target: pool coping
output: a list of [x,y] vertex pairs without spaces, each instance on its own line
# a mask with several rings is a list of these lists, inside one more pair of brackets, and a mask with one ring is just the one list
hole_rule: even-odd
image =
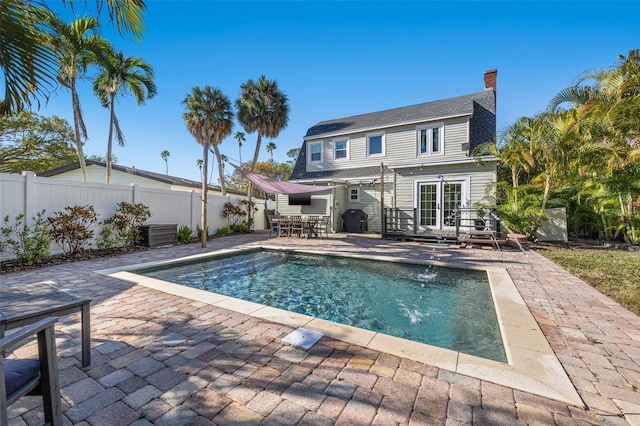
[[[586,407],[517,289],[506,269],[430,260],[409,259],[397,256],[361,255],[342,252],[318,251],[282,246],[258,246],[243,248],[225,249],[183,257],[167,261],[157,261],[100,270],[94,272],[149,288],[210,304],[233,311],[296,328],[301,327],[320,332],[329,337],[374,350],[424,363],[439,368],[578,406]],[[451,350],[337,323],[292,312],[135,274],[131,270],[252,251],[272,250],[386,261],[391,262],[438,266],[487,272],[508,362],[503,363]]]

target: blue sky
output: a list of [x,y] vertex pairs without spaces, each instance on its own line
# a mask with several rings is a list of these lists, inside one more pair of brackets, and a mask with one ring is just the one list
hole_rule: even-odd
[[[575,1],[372,2],[362,1],[340,2],[246,2],[147,0],[146,30],[141,44],[116,35],[106,20],[101,33],[128,56],[139,56],[154,67],[158,95],[140,107],[131,96],[120,98],[116,108],[127,146],[113,148],[119,164],[164,173],[166,166],[159,153],[169,150],[169,174],[199,181],[197,162],[203,151],[184,126],[182,102],[194,86],[218,86],[233,102],[239,96],[241,83],[264,76],[275,80],[290,100],[289,124],[274,141],[274,160],[287,161],[286,151],[300,147],[307,129],[319,121],[399,107],[482,91],[484,70],[498,69],[498,130],[522,116],[530,116],[545,109],[549,100],[585,70],[615,66],[618,54],[627,54],[630,49],[640,48],[640,1]],[[91,81],[81,81],[79,90],[89,136],[84,153],[105,156],[108,130],[108,111],[101,107],[91,91]],[[62,116],[72,123],[71,104],[69,93],[60,88],[40,114]],[[238,161],[238,144],[231,136],[220,145],[221,152]],[[252,159],[257,134],[248,134],[242,148],[242,161]],[[48,3],[69,20],[73,15],[57,1]],[[264,147],[271,139],[264,139],[259,160],[270,158]],[[76,15],[85,12],[83,2],[76,2]],[[243,129],[236,123],[233,132]]]

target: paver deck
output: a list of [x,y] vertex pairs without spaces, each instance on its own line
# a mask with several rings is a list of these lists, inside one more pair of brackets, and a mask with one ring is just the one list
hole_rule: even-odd
[[[51,279],[59,289],[92,298],[92,365],[81,367],[80,329],[74,316],[63,317],[56,328],[64,416],[67,424],[98,425],[230,425],[243,424],[286,425],[447,424],[640,425],[640,318],[535,252],[497,251],[479,248],[467,249],[339,235],[327,239],[269,238],[267,232],[213,239],[205,250],[194,244],[151,250],[113,258],[79,262],[0,276],[2,288]],[[96,270],[174,258],[226,248],[252,245],[273,245],[362,254],[379,254],[478,265],[505,267],[588,409],[574,406],[435,367],[427,359],[422,363],[325,337],[306,351],[281,342],[294,328],[98,274]],[[43,418],[38,398],[24,398],[9,408],[10,425],[39,424]],[[17,355],[28,355],[34,347],[22,348]]]

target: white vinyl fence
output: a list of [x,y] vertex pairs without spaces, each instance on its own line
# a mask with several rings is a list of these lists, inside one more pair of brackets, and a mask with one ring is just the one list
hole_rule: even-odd
[[[201,206],[201,191],[183,191],[159,189],[134,185],[130,186],[84,182],[53,178],[39,177],[29,171],[22,175],[14,174],[0,174],[0,220],[9,217],[9,224],[13,225],[15,217],[24,213],[28,224],[39,211],[45,210],[45,218],[53,216],[55,212],[62,212],[65,207],[80,206],[93,206],[100,222],[112,216],[118,209],[117,203],[124,201],[130,203],[141,203],[150,208],[151,216],[146,224],[169,224],[186,225],[195,231],[200,222]],[[240,206],[243,197],[232,195],[222,196],[211,192],[208,196],[207,223],[211,234],[219,228],[229,226],[228,220],[222,217],[224,206],[228,201]],[[255,214],[255,230],[265,229],[263,202],[257,201],[256,206],[258,210]],[[51,249],[52,254],[62,252],[56,244],[52,242]],[[0,253],[0,260],[9,259],[13,254],[6,252]],[[99,224],[93,233],[96,237],[100,235],[101,227]]]

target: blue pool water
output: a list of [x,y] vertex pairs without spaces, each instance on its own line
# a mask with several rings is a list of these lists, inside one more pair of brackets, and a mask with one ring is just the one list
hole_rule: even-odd
[[506,358],[486,273],[482,272],[400,263],[264,250],[134,271],[142,275],[307,315],[503,362]]

